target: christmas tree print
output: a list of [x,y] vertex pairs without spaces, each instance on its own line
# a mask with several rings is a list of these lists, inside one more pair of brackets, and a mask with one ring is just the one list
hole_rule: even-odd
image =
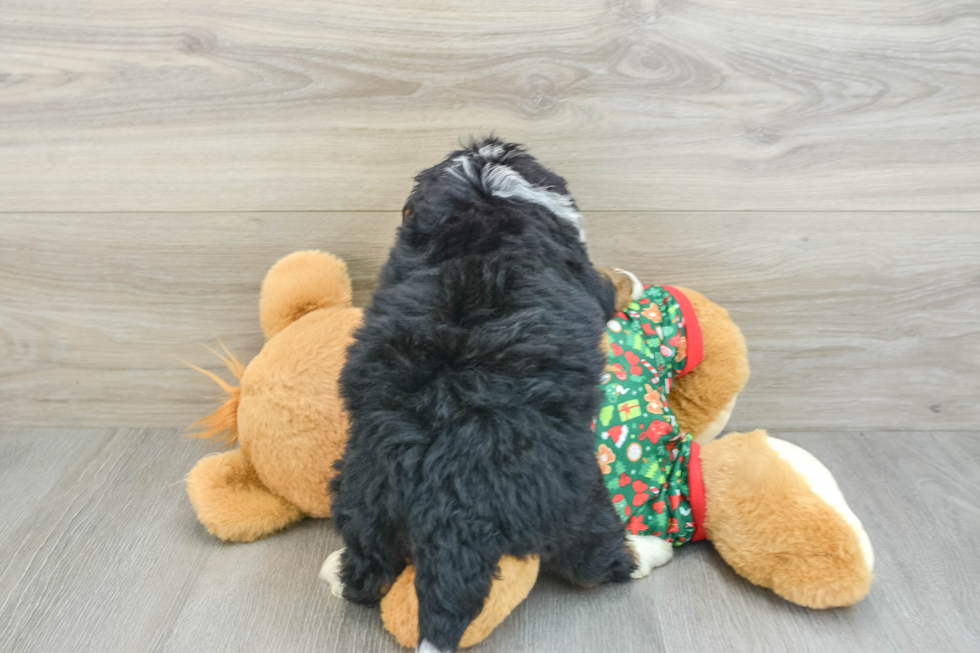
[[608,374],[604,375],[601,386],[606,401],[598,413],[595,427],[597,459],[616,512],[630,533],[660,537],[677,545],[689,540],[695,528],[688,499],[689,492],[687,471],[690,458],[691,436],[680,432],[668,402],[668,393],[677,374],[684,368],[687,346],[685,321],[676,300],[663,288],[652,286],[645,290],[643,297],[609,322],[607,332],[610,342]]

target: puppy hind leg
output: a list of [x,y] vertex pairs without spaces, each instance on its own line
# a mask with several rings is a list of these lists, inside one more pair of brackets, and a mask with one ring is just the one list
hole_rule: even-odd
[[626,540],[624,531],[620,525],[618,534],[597,538],[586,534],[583,539],[571,535],[569,543],[564,545],[557,551],[543,558],[543,562],[552,573],[575,585],[590,587],[610,582],[624,582],[630,579],[638,568],[633,553]]
[[542,558],[542,563],[553,573],[572,583],[589,587],[603,583],[628,581],[638,569],[638,561],[627,541],[624,526],[615,513],[606,491],[597,479],[598,487],[585,505],[575,512],[580,518],[568,528],[566,536],[555,551]]
[[343,534],[346,547],[334,552],[326,559],[321,568],[320,577],[330,585],[333,594],[350,601],[370,606],[377,605],[407,564],[407,555],[391,528],[364,528],[356,533],[350,533],[346,527]]

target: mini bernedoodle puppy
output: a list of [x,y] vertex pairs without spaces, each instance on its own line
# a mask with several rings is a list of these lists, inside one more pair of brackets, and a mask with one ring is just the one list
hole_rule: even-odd
[[410,559],[416,567],[421,652],[455,651],[466,628],[482,609],[501,555],[540,555],[543,567],[575,584],[592,585],[647,575],[659,551],[628,537],[612,506],[595,457],[592,421],[601,400],[596,386],[607,359],[599,347],[605,324],[614,315],[615,289],[589,262],[578,212],[563,179],[542,166],[520,147],[493,138],[473,144],[421,173],[405,207],[399,233],[340,379],[351,422],[349,441],[334,484],[333,518],[346,546],[326,560],[323,573],[335,594],[359,603],[376,605]]

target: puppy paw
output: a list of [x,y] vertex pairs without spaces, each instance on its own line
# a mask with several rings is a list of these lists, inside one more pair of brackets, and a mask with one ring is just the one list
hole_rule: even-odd
[[341,557],[345,550],[341,548],[328,556],[322,565],[319,575],[320,579],[324,580],[329,584],[332,594],[339,598],[343,598],[344,586],[340,576],[342,568]]
[[638,567],[632,574],[632,579],[638,579],[647,576],[653,569],[669,562],[673,554],[673,548],[672,544],[656,536],[644,536],[628,534],[627,541],[632,550]]

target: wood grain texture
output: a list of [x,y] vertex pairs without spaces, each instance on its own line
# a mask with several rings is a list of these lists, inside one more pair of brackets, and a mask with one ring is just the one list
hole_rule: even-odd
[[980,266],[980,216],[946,214],[656,214],[631,213],[596,215],[589,249],[595,261],[631,269],[644,280],[691,287],[726,307],[747,338],[753,375],[739,400],[730,426],[735,429],[826,430],[927,428],[975,430],[980,418]]
[[377,272],[387,255],[399,214],[346,214],[52,215],[0,216],[0,402],[4,424],[151,426],[189,426],[218,395],[205,378],[185,367],[183,360],[213,366],[215,359],[203,346],[216,346],[219,339],[249,360],[264,343],[258,316],[259,285],[270,266],[282,256],[299,249],[321,248],[347,260],[358,304],[368,300]]
[[[181,480],[197,459],[213,447],[166,430],[93,431],[4,429],[0,431],[0,454],[23,452],[6,470],[21,480],[4,489],[0,524],[15,511],[26,511],[30,519],[0,534],[0,650],[21,653],[125,653],[324,652],[393,653],[404,650],[383,630],[378,611],[341,602],[316,578],[320,561],[340,544],[329,521],[306,521],[286,533],[248,545],[228,545],[211,538],[195,520]],[[594,653],[647,653],[663,651],[900,653],[928,650],[969,653],[980,647],[980,565],[975,554],[980,542],[980,440],[975,433],[818,433],[775,434],[803,446],[823,461],[836,476],[852,508],[863,521],[876,549],[876,581],[868,598],[848,610],[812,611],[787,603],[736,576],[706,542],[682,547],[670,563],[642,581],[585,591],[543,577],[527,599],[475,652]]]
[[429,0],[281,0],[177,0],[167,3],[53,0],[6,0],[0,22],[0,208],[10,211],[398,210],[417,171],[439,159],[461,139],[493,131],[524,143],[571,180],[571,187],[585,210],[980,210],[980,37],[975,4],[961,0],[800,0],[731,2],[724,0],[572,0],[553,4],[508,0],[448,4]]
[[812,451],[830,467],[877,547],[876,583],[870,598],[851,609],[816,613],[788,604],[736,577],[707,544],[688,547],[646,581],[585,592],[546,578],[477,652],[826,651],[980,651],[980,464],[980,42],[977,6],[962,0],[743,0],[570,0],[561,3],[352,0],[135,0],[5,0],[0,16],[0,653],[403,651],[381,628],[378,612],[336,601],[315,577],[323,557],[340,545],[328,521],[306,521],[286,534],[248,545],[219,544],[196,523],[182,478],[212,444],[179,437],[177,430],[213,409],[221,393],[181,359],[217,369],[202,346],[220,339],[248,360],[263,345],[257,312],[259,284],[270,264],[293,250],[321,247],[348,261],[358,305],[368,301],[414,175],[471,135],[497,134],[524,143],[566,178],[586,217],[593,260],[633,270],[645,281],[691,286],[728,308],[748,338],[754,375],[733,416],[734,428],[766,427]]
[[[586,217],[591,252],[596,263],[630,268],[646,281],[690,286],[728,308],[749,339],[753,376],[732,418],[735,428],[824,429],[976,429],[980,413],[980,216],[955,214],[600,213]],[[5,425],[92,426],[185,426],[216,407],[221,392],[207,379],[183,366],[182,359],[219,369],[203,346],[222,340],[248,361],[263,344],[257,313],[259,284],[270,264],[292,250],[319,247],[348,261],[358,303],[366,303],[399,221],[398,214],[360,213],[289,214],[7,215],[0,218],[0,407]]]

